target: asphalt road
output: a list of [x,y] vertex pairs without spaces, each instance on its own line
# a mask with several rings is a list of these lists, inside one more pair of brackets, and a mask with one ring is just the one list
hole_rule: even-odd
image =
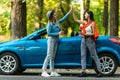
[[88,72],[88,76],[86,77],[78,77],[78,76],[80,72],[78,71],[72,71],[68,70],[70,71],[66,71],[62,70],[58,72],[63,76],[59,77],[51,77],[47,78],[43,77],[40,76],[41,72],[41,70],[37,69],[30,69],[28,70],[27,70],[21,74],[17,75],[0,75],[0,80],[120,80],[120,72],[117,71],[114,75],[110,77],[107,77],[103,76],[105,77],[96,78],[95,75],[96,75],[94,71],[92,71]]
[[[88,77],[77,77],[77,76],[63,76],[63,75],[61,77],[49,77],[49,78],[42,77],[37,74],[33,74],[33,73],[32,74],[31,73],[29,74],[28,72],[27,74],[22,74],[22,75],[0,75],[0,80],[120,80],[119,78],[120,78],[120,77],[115,77],[118,76],[118,75],[112,76],[112,77],[101,77],[101,78],[96,78],[96,77],[94,77],[94,74],[91,74]],[[120,75],[119,75],[120,76]]]

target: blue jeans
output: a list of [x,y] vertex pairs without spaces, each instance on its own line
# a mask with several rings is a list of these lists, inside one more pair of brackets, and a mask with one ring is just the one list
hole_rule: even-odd
[[86,60],[87,48],[92,56],[93,60],[94,60],[97,67],[98,71],[101,71],[101,68],[99,59],[96,51],[95,42],[92,37],[88,37],[86,38],[82,38],[81,47],[81,60],[82,70],[85,70],[86,68]]
[[47,43],[48,44],[47,47],[47,55],[44,61],[42,69],[45,70],[46,70],[49,62],[50,62],[50,70],[53,71],[54,71],[54,59],[56,54],[58,43],[58,37],[49,37]]

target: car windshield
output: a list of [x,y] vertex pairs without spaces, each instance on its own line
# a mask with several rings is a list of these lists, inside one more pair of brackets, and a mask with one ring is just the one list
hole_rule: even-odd
[[44,30],[40,31],[38,31],[28,38],[31,40],[32,38],[32,40],[35,39],[40,39],[47,38],[47,33],[45,28]]

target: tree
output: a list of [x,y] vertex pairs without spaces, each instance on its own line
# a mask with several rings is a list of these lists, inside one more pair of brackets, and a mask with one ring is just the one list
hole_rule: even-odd
[[85,5],[84,9],[85,7],[85,11],[88,11],[90,6],[90,0],[86,0]]
[[15,39],[24,37],[25,35],[26,37],[26,2],[24,1],[23,3],[22,0],[11,0],[11,19],[10,23],[11,35],[11,39]]
[[110,17],[109,21],[110,19],[109,23],[110,21],[109,28],[109,35],[116,36],[118,36],[118,20],[119,6],[119,0],[110,0],[110,16],[108,17]]
[[43,15],[43,10],[44,0],[38,0],[37,8],[36,11],[36,15],[34,24],[35,26],[35,30],[36,30],[43,27],[42,21]]
[[40,24],[39,28],[42,28],[42,23],[43,11],[43,7],[44,3],[43,5],[44,1],[45,0],[38,0],[38,5],[40,9],[39,13],[39,17],[38,15],[40,21],[39,25]]
[[27,34],[26,23],[27,25],[26,17],[27,13],[26,15],[26,2],[24,2],[26,1],[22,2],[22,12],[21,10],[22,14],[22,18],[21,23],[22,23],[20,27],[21,29],[20,28],[20,33],[21,33],[19,38],[26,36]]
[[108,29],[108,0],[104,0],[104,10],[103,21],[103,25],[105,29],[105,35],[107,35]]

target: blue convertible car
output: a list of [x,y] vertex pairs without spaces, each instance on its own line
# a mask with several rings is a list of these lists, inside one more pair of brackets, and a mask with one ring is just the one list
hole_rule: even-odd
[[[16,74],[21,72],[28,68],[41,68],[46,55],[47,45],[47,40],[46,36],[47,36],[45,27],[21,39],[4,42],[1,42],[0,45],[0,73],[3,74]],[[114,74],[117,68],[120,64],[120,43],[117,37],[109,36],[100,36],[96,42],[97,53],[98,53],[100,59],[102,71],[102,74],[107,75],[109,76]],[[80,54],[80,50],[81,36],[71,36],[73,37],[68,37],[60,38],[59,41],[58,51],[56,57],[55,63],[55,67],[64,68],[81,67],[81,63],[80,58],[81,60]],[[96,72],[98,72],[89,52],[88,51],[87,60],[87,67],[94,68]]]

